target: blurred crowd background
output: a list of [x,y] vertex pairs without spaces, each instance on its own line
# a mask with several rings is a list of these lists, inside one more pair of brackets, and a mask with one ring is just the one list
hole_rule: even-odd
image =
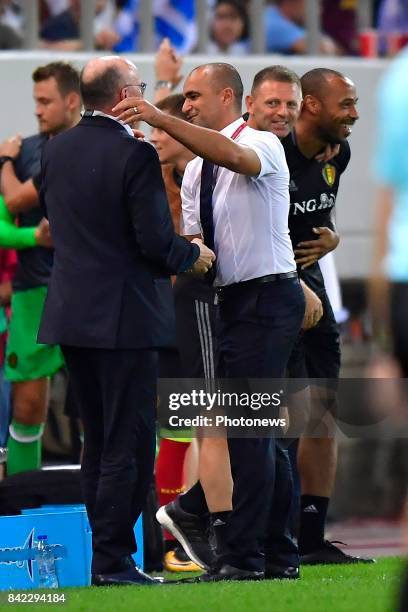
[[[153,14],[153,46],[157,47],[166,35],[177,50],[184,53],[205,52],[211,54],[221,53],[236,56],[248,54],[254,49],[254,37],[260,35],[266,52],[292,55],[307,53],[308,11],[316,10],[318,34],[317,49],[320,54],[343,56],[392,56],[408,41],[408,3],[404,0],[315,0],[278,0],[253,3],[248,0],[163,0],[151,0],[148,5],[141,0],[88,0],[87,4],[95,13],[93,23],[93,45],[95,49],[114,51],[118,53],[144,51],[140,25],[147,5]],[[75,51],[85,49],[81,32],[81,0],[0,0],[0,50],[36,48]],[[34,8],[35,12],[35,38],[27,36]],[[205,48],[199,44],[201,24],[206,25]]]

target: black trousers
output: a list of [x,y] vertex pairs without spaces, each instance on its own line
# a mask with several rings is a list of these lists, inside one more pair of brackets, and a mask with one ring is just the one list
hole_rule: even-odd
[[73,391],[76,397],[84,429],[84,450],[81,471],[81,478],[85,502],[92,530],[92,543],[93,549],[92,574],[120,571],[123,559],[137,550],[133,529],[145,502],[149,485],[152,481],[155,451],[155,422],[157,363],[157,353],[152,350],[110,350],[62,346]]
[[215,377],[215,352],[216,348],[215,327],[215,308],[214,303],[215,291],[204,278],[181,274],[177,278],[174,287],[174,293],[176,317],[176,331],[177,345],[181,361],[183,376],[187,378],[193,378],[206,379]]
[[[290,508],[293,485],[288,457],[277,444],[273,437],[260,438],[232,438],[228,440],[234,488],[233,493],[233,511],[228,522],[227,545],[219,561],[246,569],[263,570],[265,561],[264,546],[268,555],[267,562],[285,565],[298,565],[297,548],[282,529],[278,534],[275,525],[283,523],[274,516],[275,504],[278,513]],[[269,283],[236,288],[221,292],[217,330],[219,358],[219,377],[231,379],[266,378],[276,379],[283,378],[288,360],[302,324],[305,305],[303,292],[297,279],[289,278]],[[281,544],[282,555],[279,563],[273,556],[273,549]],[[276,461],[279,452],[279,470]]]
[[293,536],[293,513],[296,506],[296,492],[293,472],[288,450],[284,441],[277,439],[276,444],[275,485],[272,497],[272,505],[268,518],[264,548],[266,561],[272,565],[284,567],[299,567],[299,554],[297,545]]

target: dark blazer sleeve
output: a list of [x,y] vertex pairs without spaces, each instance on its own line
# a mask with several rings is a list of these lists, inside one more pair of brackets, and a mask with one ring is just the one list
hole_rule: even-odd
[[125,196],[127,200],[136,239],[143,255],[165,266],[169,273],[176,274],[183,272],[190,268],[199,256],[199,247],[175,233],[168,203],[159,160],[157,153],[152,145],[139,141],[127,162],[126,171]]
[[38,193],[40,192],[41,184],[41,172],[40,170],[37,174],[33,175],[32,179],[34,187]]

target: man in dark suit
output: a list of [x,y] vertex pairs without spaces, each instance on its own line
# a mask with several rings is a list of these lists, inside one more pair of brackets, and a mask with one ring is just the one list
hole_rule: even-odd
[[43,153],[41,199],[49,218],[55,249],[54,264],[39,334],[39,342],[61,345],[81,412],[85,436],[82,478],[86,506],[93,533],[92,581],[95,585],[141,583],[154,583],[152,579],[135,568],[130,555],[136,550],[133,527],[141,511],[152,476],[155,449],[156,349],[172,345],[174,324],[169,275],[191,269],[204,274],[211,266],[215,255],[198,240],[194,245],[174,232],[157,154],[151,145],[133,137],[133,133],[113,116],[111,109],[131,91],[141,98],[145,87],[134,64],[117,57],[91,59],[81,73],[81,92],[86,113],[77,126],[47,143]]

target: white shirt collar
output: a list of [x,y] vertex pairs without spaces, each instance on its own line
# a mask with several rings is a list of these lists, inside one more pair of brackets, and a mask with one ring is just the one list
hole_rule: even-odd
[[133,138],[134,136],[133,132],[129,125],[125,124],[114,116],[110,115],[98,110],[93,110],[93,115],[91,116],[100,116],[111,119],[115,121],[125,128],[126,132],[127,131]]
[[226,136],[231,137],[232,135],[235,131],[241,124],[245,122],[245,120],[241,117],[240,117],[233,122],[222,129],[220,133]]

